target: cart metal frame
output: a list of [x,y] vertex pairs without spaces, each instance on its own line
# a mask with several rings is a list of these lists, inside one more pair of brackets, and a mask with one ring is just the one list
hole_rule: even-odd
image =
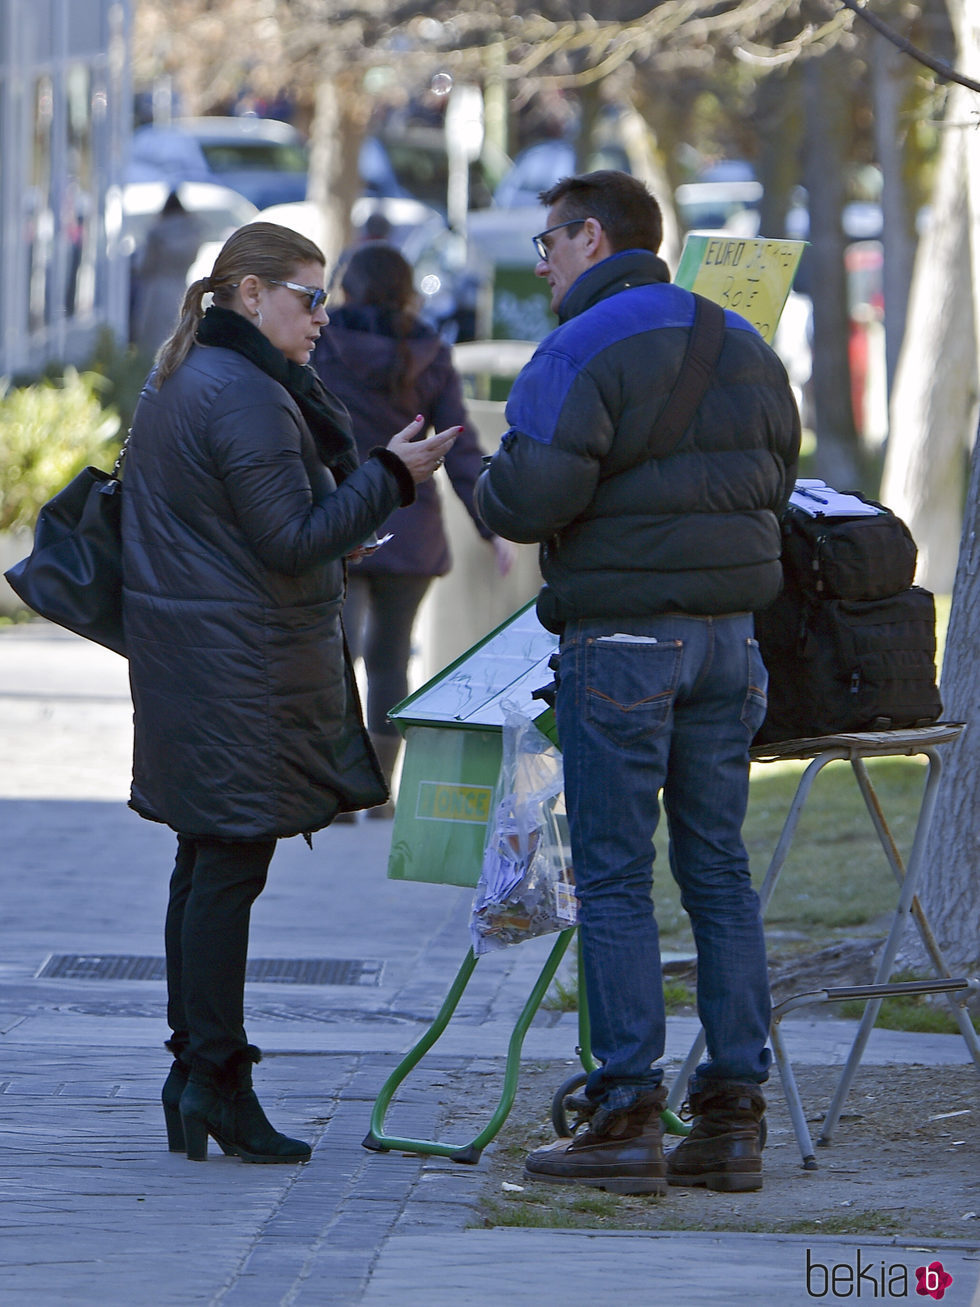
[[[479,960],[470,947],[439,1011],[427,1030],[386,1080],[375,1101],[368,1132],[361,1144],[372,1151],[396,1151],[442,1156],[459,1163],[472,1164],[479,1162],[483,1150],[501,1129],[513,1105],[519,1078],[521,1051],[529,1027],[577,930],[573,925],[559,933],[518,1018],[510,1038],[500,1099],[487,1125],[468,1143],[456,1144],[388,1135],[383,1128],[387,1111],[398,1088],[445,1031]],[[588,1008],[581,982],[582,971],[580,965],[578,999],[578,1045],[576,1050],[586,1071],[594,1070],[598,1065],[592,1055]],[[684,1135],[691,1129],[671,1109],[661,1115],[668,1133]]]

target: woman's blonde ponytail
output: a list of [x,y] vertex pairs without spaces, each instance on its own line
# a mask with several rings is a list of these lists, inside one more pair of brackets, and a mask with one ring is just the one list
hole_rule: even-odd
[[154,381],[157,388],[176,370],[186,357],[194,341],[197,327],[203,315],[203,296],[211,290],[211,278],[202,278],[191,284],[184,296],[177,325],[170,337],[161,345],[156,355]]

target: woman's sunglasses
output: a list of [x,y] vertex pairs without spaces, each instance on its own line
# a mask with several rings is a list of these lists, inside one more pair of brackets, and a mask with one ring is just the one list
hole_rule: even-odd
[[326,302],[328,293],[325,289],[317,287],[310,287],[288,281],[282,281],[268,278],[270,284],[284,287],[307,297],[309,302],[309,313],[313,313]]

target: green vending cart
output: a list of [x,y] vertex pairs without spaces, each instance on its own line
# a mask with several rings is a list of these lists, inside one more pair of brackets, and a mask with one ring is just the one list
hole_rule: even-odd
[[[507,711],[517,710],[556,743],[553,709],[534,693],[554,680],[550,660],[558,650],[558,637],[541,627],[531,601],[389,713],[406,740],[393,828],[388,874],[393,879],[432,882],[475,888],[480,878],[487,828],[502,759],[503,727]],[[501,1099],[490,1121],[476,1137],[464,1145],[402,1138],[385,1134],[384,1118],[395,1091],[447,1027],[479,959],[470,948],[431,1026],[388,1078],[375,1102],[365,1148],[440,1155],[465,1163],[476,1163],[507,1117],[516,1091],[522,1041],[576,930],[572,926],[559,932],[516,1023],[509,1044]],[[551,1116],[558,1134],[568,1134],[564,1103],[585,1080],[584,1073],[570,1078],[556,1093]],[[579,990],[578,1050],[586,1073],[597,1065],[591,1057],[587,1006]],[[688,1129],[670,1112],[667,1127],[681,1134]]]
[[558,649],[558,637],[545,630],[537,620],[533,600],[389,713],[406,741],[387,872],[390,878],[476,887],[480,875],[485,835],[501,761],[503,717],[511,705],[536,723],[545,735],[554,740],[553,711],[533,693],[554,679],[548,662]]

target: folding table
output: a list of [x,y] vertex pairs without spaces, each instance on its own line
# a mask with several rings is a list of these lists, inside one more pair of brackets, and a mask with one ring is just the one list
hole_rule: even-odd
[[[787,1013],[807,1004],[867,999],[864,1012],[843,1070],[822,1125],[818,1144],[829,1145],[884,997],[895,994],[946,993],[971,1057],[980,1072],[980,1045],[966,1005],[968,994],[980,988],[978,979],[952,976],[916,891],[931,841],[930,828],[942,766],[939,747],[958,738],[964,723],[942,722],[906,729],[849,733],[781,742],[752,749],[753,762],[809,761],[802,774],[760,890],[760,905],[764,915],[789,852],[805,804],[817,775],[831,762],[848,761],[898,888],[898,898],[871,985],[827,988],[796,995],[776,1005],[772,1013],[771,1044],[805,1169],[816,1169],[815,1155],[796,1082],[779,1026]],[[907,866],[902,860],[866,766],[868,758],[925,756],[928,765]],[[892,983],[891,976],[909,913],[913,916],[936,978]],[[668,1098],[668,1107],[676,1108],[685,1095],[688,1078],[702,1056],[705,1044],[703,1030],[692,1047]]]

